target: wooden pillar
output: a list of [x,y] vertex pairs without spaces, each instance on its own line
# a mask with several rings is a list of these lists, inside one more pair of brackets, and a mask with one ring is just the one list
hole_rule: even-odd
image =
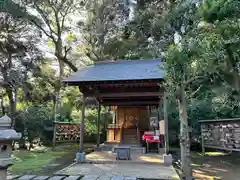
[[202,153],[205,153],[204,141],[203,134],[203,124],[201,124],[201,143],[202,149]]
[[163,110],[163,99],[162,95],[160,99],[159,97],[158,112],[159,124],[160,136],[161,142],[160,140],[161,148],[165,147],[165,132],[164,128],[165,130],[164,119],[163,113],[164,115]]
[[84,127],[85,113],[86,98],[87,97],[83,96],[82,111],[82,117],[80,127],[80,153],[83,153],[84,151]]
[[165,154],[168,154],[169,150],[169,141],[168,126],[168,119],[167,104],[167,94],[168,93],[164,92],[163,104],[164,108],[163,106],[164,110],[164,124],[165,128],[164,126],[165,132],[165,139],[164,137],[165,141]]
[[112,118],[112,123],[114,126],[114,131],[113,135],[114,135],[113,139],[115,142],[116,138],[116,121],[115,123],[116,119],[115,121],[116,117],[116,111],[114,107],[113,112],[113,118],[112,116],[113,120]]
[[101,105],[99,102],[98,107],[98,111],[97,126],[97,147],[99,147],[100,143],[100,125],[101,111]]
[[52,147],[54,148],[56,145],[56,137],[57,125],[55,121],[53,123],[54,128],[53,133]]

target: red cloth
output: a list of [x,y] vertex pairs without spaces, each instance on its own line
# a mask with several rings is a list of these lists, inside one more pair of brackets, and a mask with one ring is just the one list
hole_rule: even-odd
[[153,135],[143,135],[142,138],[142,140],[146,141],[148,143],[160,142],[160,136],[157,137],[159,137],[158,140],[155,140]]

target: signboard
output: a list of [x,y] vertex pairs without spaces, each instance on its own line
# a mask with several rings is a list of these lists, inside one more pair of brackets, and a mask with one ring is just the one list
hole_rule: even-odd
[[153,129],[154,129],[158,127],[158,117],[157,116],[154,116],[150,117],[150,128]]
[[160,135],[164,135],[165,133],[165,127],[164,120],[160,120],[159,123],[159,125]]
[[159,140],[159,136],[154,136],[154,140]]

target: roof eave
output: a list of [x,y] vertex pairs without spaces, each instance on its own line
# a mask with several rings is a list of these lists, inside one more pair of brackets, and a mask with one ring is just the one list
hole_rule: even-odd
[[126,83],[130,82],[128,83],[137,82],[161,82],[165,80],[162,78],[152,78],[150,79],[134,79],[126,80],[128,79],[122,80],[109,80],[93,81],[72,81],[64,80],[62,81],[63,83],[68,85],[71,86],[83,85],[88,84],[100,84],[117,83]]

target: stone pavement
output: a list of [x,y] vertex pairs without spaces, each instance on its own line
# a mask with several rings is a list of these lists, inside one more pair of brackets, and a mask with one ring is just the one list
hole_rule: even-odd
[[116,160],[116,154],[108,151],[103,151],[99,152],[98,150],[87,155],[86,156],[85,162],[88,162],[98,164],[105,164],[120,163],[145,164],[157,164],[162,165],[163,163],[163,159],[161,154],[154,154],[156,153],[150,154],[152,153],[147,154],[131,153],[131,159],[130,161],[122,160]]
[[[179,180],[179,177],[176,172],[173,166],[164,166],[163,163],[162,158],[160,154],[147,154],[131,153],[131,161],[121,160],[116,160],[116,154],[109,152],[105,152],[94,152],[87,155],[85,163],[81,164],[75,163],[55,173],[55,176],[51,177],[41,176],[24,176],[15,178],[21,180],[83,180],[132,180],[143,179],[175,180]],[[9,177],[9,180],[14,178]]]
[[[175,180],[179,180],[179,178],[173,166],[165,166],[157,164],[133,164],[129,163],[101,164],[97,164],[86,163],[82,164],[73,164],[70,166],[62,170],[57,172],[56,174],[61,175],[83,175],[88,177],[90,176],[99,177],[99,180],[120,180],[119,176],[120,177],[133,177],[147,179],[159,179],[163,180],[165,179],[169,180],[173,179]],[[115,179],[112,178],[114,177]]]
[[8,176],[7,180],[137,180],[137,178],[136,177],[132,177],[114,176],[113,177],[107,176],[100,176],[102,177],[95,175],[87,175],[83,177],[81,176],[62,176],[56,175],[51,177],[47,176],[43,176],[29,175],[25,175],[21,176]]
[[146,179],[158,179],[165,180],[165,179],[169,180],[174,179],[178,180],[179,177],[175,170],[172,166],[164,166],[163,163],[161,154],[151,153],[147,154],[131,153],[131,160],[116,160],[116,154],[111,152],[104,151],[98,152],[97,151],[91,153],[86,156],[85,163],[79,164],[75,163],[55,173],[57,175],[65,175],[84,176],[84,180],[90,179],[94,179],[98,178],[100,180],[124,180],[133,178]]

